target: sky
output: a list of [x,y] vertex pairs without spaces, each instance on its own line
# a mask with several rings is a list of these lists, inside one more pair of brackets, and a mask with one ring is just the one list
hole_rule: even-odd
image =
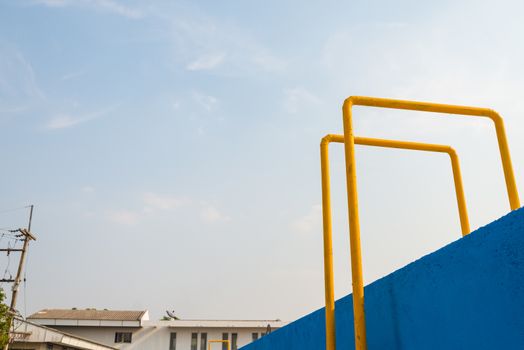
[[[517,1],[238,1],[0,0],[0,91],[1,165],[0,226],[3,230],[27,226],[28,204],[35,204],[32,230],[38,241],[31,242],[18,310],[25,316],[44,308],[148,309],[155,320],[169,310],[186,319],[279,319],[291,321],[324,305],[319,141],[327,133],[342,133],[341,105],[347,96],[362,95],[427,101],[494,108],[504,117],[519,191],[523,192],[524,136],[524,41],[523,2]],[[461,237],[449,158],[444,155],[357,146],[357,170],[365,284],[369,283]],[[356,107],[354,111],[355,135],[453,145],[460,157],[471,224],[475,230],[510,211],[492,122],[486,119]],[[351,293],[344,163],[341,145],[331,145],[336,298]],[[0,260],[9,277],[17,263],[15,255]],[[2,236],[0,246],[10,241]]]

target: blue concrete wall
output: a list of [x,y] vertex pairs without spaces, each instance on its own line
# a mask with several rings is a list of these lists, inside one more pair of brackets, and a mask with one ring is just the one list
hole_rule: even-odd
[[[424,257],[365,287],[368,340],[368,349],[524,349],[524,207],[431,254]],[[325,350],[325,329],[324,310],[320,309],[242,348],[242,350]],[[350,295],[336,302],[337,349],[354,349],[352,300]]]

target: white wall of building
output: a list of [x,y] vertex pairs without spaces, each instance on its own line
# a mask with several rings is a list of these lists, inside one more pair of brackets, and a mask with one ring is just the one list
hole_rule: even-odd
[[[176,350],[191,350],[191,341],[193,332],[198,334],[197,350],[207,350],[207,343],[202,349],[202,334],[207,333],[207,340],[222,340],[223,333],[227,333],[231,342],[233,333],[237,333],[237,349],[252,342],[252,334],[257,333],[259,337],[266,332],[269,323],[273,330],[284,325],[284,322],[268,321],[194,321],[182,320],[180,321],[149,321],[143,322],[142,327],[137,328],[121,327],[114,327],[66,326],[50,326],[64,332],[72,334],[121,349],[132,350],[170,350],[170,343],[171,333],[176,333]],[[132,343],[115,343],[115,332],[132,332]],[[212,345],[212,350],[222,350],[221,344],[217,343]]]
[[115,336],[116,332],[133,332],[133,341],[135,337],[135,332],[139,336],[143,329],[135,327],[131,328],[123,327],[111,327],[75,326],[54,326],[52,325],[48,327],[54,328],[63,332],[76,335],[83,338],[90,339],[97,342],[111,346],[119,348],[118,344],[114,344]]

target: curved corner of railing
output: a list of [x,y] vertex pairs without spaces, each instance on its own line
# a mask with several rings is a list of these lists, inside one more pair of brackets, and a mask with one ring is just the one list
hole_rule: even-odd
[[331,143],[332,139],[332,134],[326,134],[321,140],[320,144],[321,148],[324,147],[328,146]]
[[330,143],[335,142],[344,143],[344,137],[343,135],[333,134],[326,134],[321,140],[320,144],[322,149],[322,147],[324,147],[328,146]]
[[486,118],[487,117],[492,120],[495,124],[498,124],[504,121],[500,114],[496,111],[495,110],[486,108],[485,110],[486,114]]
[[456,150],[452,147],[451,146],[447,146],[445,150],[448,155],[449,155],[451,159],[458,159],[458,154]]
[[354,105],[356,100],[358,100],[359,96],[348,96],[344,101],[343,105],[343,109],[347,109]]

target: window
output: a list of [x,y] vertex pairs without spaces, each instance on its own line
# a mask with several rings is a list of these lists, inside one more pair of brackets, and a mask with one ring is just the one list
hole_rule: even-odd
[[252,333],[252,341],[256,341],[258,338],[258,333]]
[[[222,336],[222,340],[228,340],[228,333],[223,333]],[[222,343],[222,350],[228,350],[227,343]]]
[[132,341],[132,332],[116,332],[115,335],[115,343],[131,343]]
[[170,333],[170,339],[169,350],[176,350],[176,333]]
[[197,350],[198,334],[199,333],[192,333],[191,340],[191,350]]
[[231,342],[232,343],[231,346],[232,350],[237,350],[237,342],[238,334],[236,333],[232,333]]
[[207,333],[201,333],[201,337],[200,342],[201,346],[200,347],[201,350],[207,350]]

